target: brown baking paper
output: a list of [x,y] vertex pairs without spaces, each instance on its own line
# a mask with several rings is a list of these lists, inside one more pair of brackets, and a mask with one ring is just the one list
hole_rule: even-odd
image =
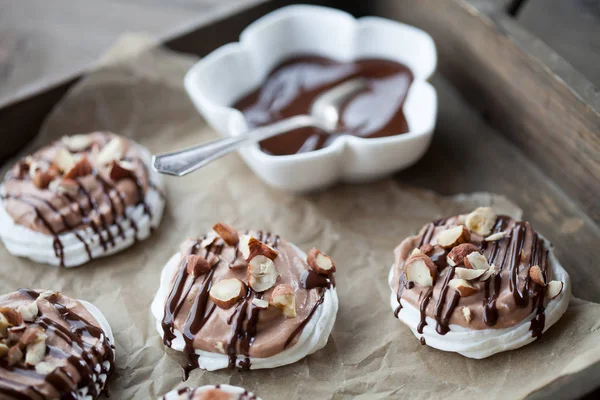
[[[479,361],[421,346],[407,327],[395,318],[389,304],[388,272],[393,260],[393,247],[431,220],[468,211],[479,205],[491,205],[518,218],[521,210],[503,197],[487,194],[446,197],[389,180],[367,185],[340,185],[320,193],[301,196],[282,193],[270,188],[257,179],[237,155],[230,155],[184,178],[167,178],[168,204],[162,224],[152,237],[121,253],[74,269],[54,268],[13,257],[0,245],[0,293],[26,287],[53,289],[96,304],[109,320],[115,335],[117,369],[109,384],[112,399],[150,399],[181,386],[226,383],[245,387],[266,399],[419,398],[519,398],[564,374],[573,373],[600,359],[600,305],[574,300],[564,317],[536,343]],[[325,348],[297,363],[275,369],[242,372],[227,370],[212,372],[195,370],[185,384],[181,379],[180,364],[184,362],[184,356],[163,346],[149,309],[162,268],[184,238],[205,233],[219,220],[241,229],[258,228],[276,232],[306,250],[315,245],[333,257],[339,267],[336,276],[340,306],[335,328]],[[179,148],[217,137],[194,109],[182,86],[183,75],[196,58],[149,47],[148,41],[129,35],[104,58],[101,67],[78,82],[52,112],[30,150],[65,135],[96,130],[116,131],[158,152]]]

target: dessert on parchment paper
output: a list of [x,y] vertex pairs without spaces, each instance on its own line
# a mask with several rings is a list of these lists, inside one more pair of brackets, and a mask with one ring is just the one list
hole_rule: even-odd
[[160,223],[165,202],[163,184],[160,176],[149,168],[151,155],[147,149],[132,141],[105,131],[65,137],[20,160],[6,175],[0,187],[0,237],[9,251],[15,255],[27,257],[38,262],[69,267],[78,266],[92,259],[115,253],[140,240],[146,239]]
[[333,328],[338,307],[334,276],[335,265],[330,258],[315,248],[306,254],[294,245],[273,234],[260,231],[237,232],[229,226],[219,223],[214,226],[214,231],[200,238],[186,240],[179,251],[168,262],[162,272],[160,286],[152,304],[152,312],[156,319],[157,327],[165,345],[188,355],[187,373],[197,367],[209,370],[228,368],[255,369],[272,368],[293,363],[324,347]]
[[0,399],[65,399],[90,400],[99,397],[103,391],[107,380],[114,370],[114,341],[110,326],[100,311],[93,305],[85,301],[72,299],[56,292],[26,289],[20,289],[12,293],[0,295]]
[[262,400],[254,394],[240,387],[223,384],[221,385],[209,385],[193,388],[185,388],[171,391],[161,398],[161,400]]
[[568,307],[571,290],[569,277],[552,252],[550,243],[534,230],[528,222],[515,220],[506,216],[497,216],[491,207],[481,207],[468,214],[434,221],[423,227],[417,236],[407,237],[395,250],[395,262],[389,274],[389,282],[392,290],[391,305],[397,317],[409,327],[422,343],[441,350],[455,352],[471,358],[481,359],[503,351],[519,348],[535,340],[560,319]]

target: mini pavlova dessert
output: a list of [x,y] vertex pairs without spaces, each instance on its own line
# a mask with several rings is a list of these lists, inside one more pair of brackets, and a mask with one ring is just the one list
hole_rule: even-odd
[[187,388],[171,391],[161,398],[161,400],[262,400],[252,393],[240,387],[222,384],[224,385],[209,385],[193,388]]
[[72,299],[56,292],[24,289],[0,296],[0,399],[68,399],[89,400],[97,398],[103,392],[107,379],[114,370],[114,356],[112,332],[105,318],[96,307],[89,303]]
[[325,346],[334,324],[338,307],[334,278],[335,266],[331,258],[314,248],[307,255],[294,245],[285,241],[278,236],[259,231],[239,232],[227,225],[219,223],[214,226],[214,232],[197,239],[188,239],[181,246],[181,250],[172,257],[162,271],[160,286],[152,304],[152,312],[157,321],[157,328],[166,346],[186,353],[189,361],[186,371],[198,367],[209,370],[228,368],[254,369],[271,368],[293,363]]
[[92,259],[112,254],[148,237],[161,220],[165,202],[161,177],[148,167],[152,157],[147,149],[131,141],[111,133],[97,132],[65,137],[21,160],[7,173],[0,187],[0,237],[9,251],[15,255],[27,257],[38,262],[69,267],[80,265]]
[[481,207],[470,213],[432,222],[423,227],[418,235],[406,238],[395,250],[395,262],[389,274],[389,283],[392,290],[391,305],[397,317],[409,327],[422,343],[441,350],[455,352],[471,358],[481,359],[503,351],[519,348],[537,339],[564,314],[568,306],[571,290],[569,277],[552,252],[550,243],[533,230],[529,222],[517,221],[507,216],[497,216],[491,207]]

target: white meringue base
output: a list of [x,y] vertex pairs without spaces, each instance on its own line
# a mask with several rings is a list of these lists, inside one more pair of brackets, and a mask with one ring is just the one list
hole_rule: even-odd
[[[145,214],[143,204],[127,207],[125,212],[128,218],[121,218],[117,221],[123,230],[125,238],[121,237],[116,223],[107,226],[114,238],[114,246],[107,242],[107,251],[103,249],[97,233],[90,227],[58,235],[63,247],[64,261],[64,267],[75,267],[90,261],[90,257],[85,248],[84,244],[76,237],[75,232],[89,245],[92,260],[116,253],[132,245],[137,241],[144,240],[149,237],[152,229],[158,227],[162,217],[165,204],[165,200],[156,189],[150,186],[145,196],[145,201],[151,212],[152,218]],[[17,224],[7,212],[3,204],[0,207],[0,238],[10,253],[17,256],[25,257],[37,262],[58,266],[61,260],[54,252],[54,236],[35,231],[24,226]],[[148,169],[150,182],[159,190],[164,191],[164,186],[161,175],[156,172],[150,167],[151,155],[148,150],[138,145],[141,156]],[[138,228],[137,235],[130,223],[129,219],[133,220]],[[4,185],[0,185],[0,193],[5,193]],[[106,239],[106,231],[99,231]]]
[[[240,395],[246,393],[248,397],[257,400],[263,400],[251,392],[247,392],[244,388],[223,384],[219,385],[219,389],[227,393]],[[178,390],[173,390],[164,395],[160,400],[180,400],[180,395],[178,394]],[[204,385],[206,386],[196,387],[194,393],[201,393],[216,388],[216,385]]]
[[[260,369],[273,368],[294,363],[324,347],[328,340],[334,325],[338,309],[338,299],[336,291],[334,287],[325,291],[324,300],[304,328],[296,344],[271,357],[263,358],[250,357],[251,364],[250,369]],[[161,282],[151,306],[152,313],[156,319],[156,326],[160,336],[164,338],[164,334],[161,323],[164,315],[164,307],[171,288],[171,280],[180,264],[181,254],[177,253],[168,261],[161,274]],[[211,371],[228,368],[229,362],[229,357],[223,354],[204,351],[197,349],[195,353],[199,355],[199,367]],[[182,334],[179,330],[174,330],[175,337],[172,341],[171,349],[183,352],[185,345]],[[301,258],[306,259],[306,254],[295,245],[291,244]],[[244,356],[239,355],[235,365],[244,360]]]
[[[111,344],[115,343],[111,327],[105,317],[95,305],[83,300],[78,300],[92,315],[100,325],[100,327],[108,338]],[[99,363],[95,367],[100,382],[95,384],[97,393],[100,393],[106,384],[107,374],[101,373],[102,369]],[[77,396],[77,400],[93,400],[92,396],[88,394],[89,390],[87,386],[78,391]],[[103,365],[105,369],[109,368],[110,364],[108,361],[104,361]],[[97,380],[95,376],[93,380]]]
[[[436,320],[430,317],[426,317],[427,324],[423,330],[423,334],[417,333],[417,327],[420,321],[420,310],[406,301],[402,301],[402,308],[397,317],[409,327],[417,338],[424,337],[426,345],[440,350],[458,353],[466,357],[477,359],[482,359],[497,353],[515,349],[527,345],[535,340],[530,329],[530,321],[535,317],[535,311],[518,324],[509,328],[476,330],[453,324],[449,326],[450,330],[447,334],[441,335],[436,332]],[[549,242],[545,240],[546,248],[550,249],[548,262],[553,274],[553,279],[562,281],[564,285],[562,291],[556,298],[549,301],[545,309],[545,323],[543,332],[547,331],[566,312],[571,294],[571,282],[568,274],[558,261],[550,248]],[[390,303],[392,310],[396,310],[399,304],[397,300],[397,294],[391,290]],[[388,282],[391,288],[394,266],[392,266],[388,278]]]

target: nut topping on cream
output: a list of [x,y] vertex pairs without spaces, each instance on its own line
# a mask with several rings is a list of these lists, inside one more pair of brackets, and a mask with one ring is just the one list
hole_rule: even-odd
[[[532,314],[543,314],[546,303],[557,297],[563,289],[564,282],[551,280],[553,271],[549,266],[549,249],[543,238],[535,232],[527,222],[516,221],[509,217],[499,216],[490,207],[481,207],[468,214],[436,221],[426,225],[417,236],[406,238],[396,250],[396,263],[393,268],[390,282],[398,300],[396,315],[401,317],[403,306],[408,305],[420,312],[420,324],[411,327],[422,334],[428,317],[436,320],[436,326],[432,327],[437,334],[444,335],[451,330],[451,325],[455,324],[475,330],[500,329],[513,326],[525,320]],[[532,337],[539,337],[544,329],[544,317],[533,318],[530,328]]]
[[407,280],[421,286],[428,287],[432,286],[437,275],[437,269],[431,258],[425,255],[419,251],[410,256],[404,265],[404,273]]
[[466,268],[474,269],[489,270],[490,266],[485,256],[478,252],[474,252],[469,254],[464,258],[463,262]]
[[101,165],[107,165],[114,161],[118,161],[122,159],[123,155],[125,154],[125,150],[126,146],[124,140],[119,137],[115,137],[103,147],[98,154],[96,158],[96,162]]
[[279,275],[274,264],[273,260],[263,255],[259,255],[251,259],[248,265],[247,272],[247,278],[249,286],[256,292],[263,292],[273,287]]
[[250,237],[248,241],[248,246],[249,254],[246,261],[250,261],[254,258],[258,256],[264,256],[272,260],[274,260],[277,256],[277,252],[269,246],[263,243],[257,239]]
[[269,304],[281,310],[286,317],[291,318],[296,318],[295,291],[290,285],[286,284],[282,284],[276,286],[273,291],[270,298]]
[[562,281],[552,281],[548,283],[546,294],[548,299],[555,299],[562,291],[564,285]]
[[[45,293],[27,289],[21,289],[16,292],[0,296],[0,398],[13,397],[17,387],[17,393],[26,398],[34,386],[37,393],[44,393],[52,398],[64,398],[85,388],[91,399],[100,395],[108,376],[112,372],[114,356],[107,334],[84,305],[55,292]],[[56,369],[60,369],[60,373],[52,374]]]
[[479,247],[474,245],[470,243],[465,243],[456,246],[451,249],[447,256],[447,263],[451,266],[455,266],[461,264],[468,255],[474,252],[479,252]]
[[543,272],[539,266],[535,265],[529,269],[529,276],[533,282],[545,287],[546,285],[545,279],[543,273]]
[[465,222],[467,227],[473,232],[477,234],[482,236],[486,236],[490,234],[493,227],[497,219],[497,217],[495,213],[491,207],[481,207],[474,210],[474,211],[467,215]]
[[77,134],[72,136],[66,136],[62,137],[61,142],[66,146],[69,151],[74,152],[79,152],[88,149],[93,143],[92,139],[88,135],[82,134]]
[[316,248],[312,248],[308,253],[307,262],[310,268],[320,274],[324,275],[328,275],[335,272],[336,268],[334,263],[330,257],[326,255]]
[[222,223],[218,223],[213,226],[213,229],[228,245],[233,246],[237,244],[239,240],[237,231],[236,231],[230,226],[226,224]]
[[[334,263],[329,257],[314,248],[307,257],[294,246],[272,234],[258,231],[238,232],[225,223],[217,223],[213,229],[217,236],[211,233],[201,238],[187,240],[180,246],[181,256],[173,258],[165,268],[168,273],[168,289],[164,290],[164,279],[152,307],[153,313],[159,319],[164,345],[182,349],[189,356],[187,370],[225,361],[219,368],[231,367],[250,368],[255,358],[260,360],[262,368],[266,362],[279,363],[279,354],[301,342],[298,352],[304,352],[303,346],[310,342],[322,342],[316,337],[307,341],[299,339],[305,329],[310,329],[310,334],[320,335],[323,318],[331,312],[332,301],[330,297],[335,295]],[[198,350],[225,356],[204,360],[197,354]],[[202,265],[200,271],[189,265]],[[309,324],[314,317],[318,322]],[[217,260],[213,265],[209,260]]]
[[246,295],[246,285],[238,279],[234,278],[224,279],[214,284],[210,290],[210,299],[219,307],[225,309],[229,309],[243,297]]
[[453,227],[441,232],[437,239],[437,244],[445,249],[450,249],[458,245],[469,241],[471,237],[470,232],[465,226],[459,225],[460,226]]
[[[150,206],[146,202],[146,196],[154,186],[150,180],[151,175],[147,168],[144,150],[130,142],[111,133],[96,132],[88,134],[65,137],[19,161],[5,177],[1,189],[3,196],[0,205],[3,218],[10,220],[11,224],[3,222],[0,233],[10,251],[22,255],[30,256],[24,248],[30,246],[35,247],[40,242],[12,244],[11,237],[15,229],[21,227],[54,237],[54,246],[50,249],[56,257],[42,255],[45,249],[32,248],[31,258],[38,259],[48,258],[47,263],[65,265],[66,256],[68,266],[78,265],[85,262],[85,257],[73,253],[87,252],[88,259],[97,254],[104,255],[123,242],[133,243],[131,235],[146,237],[147,224],[157,224],[152,218],[158,208],[162,212],[163,199],[152,201]],[[63,246],[61,235],[71,232],[80,243],[70,246]],[[132,213],[131,207],[142,207],[143,215]]]
[[457,277],[458,277],[465,280],[474,280],[479,278],[484,275],[487,271],[488,270],[480,269],[473,269],[460,267],[456,267],[454,270]]
[[191,254],[186,257],[186,268],[189,275],[195,276],[199,276],[206,273],[210,271],[211,265],[205,258],[199,255],[195,254]]
[[472,285],[464,279],[459,278],[455,278],[448,281],[448,286],[453,288],[459,293],[461,297],[467,297],[477,292],[477,288]]

